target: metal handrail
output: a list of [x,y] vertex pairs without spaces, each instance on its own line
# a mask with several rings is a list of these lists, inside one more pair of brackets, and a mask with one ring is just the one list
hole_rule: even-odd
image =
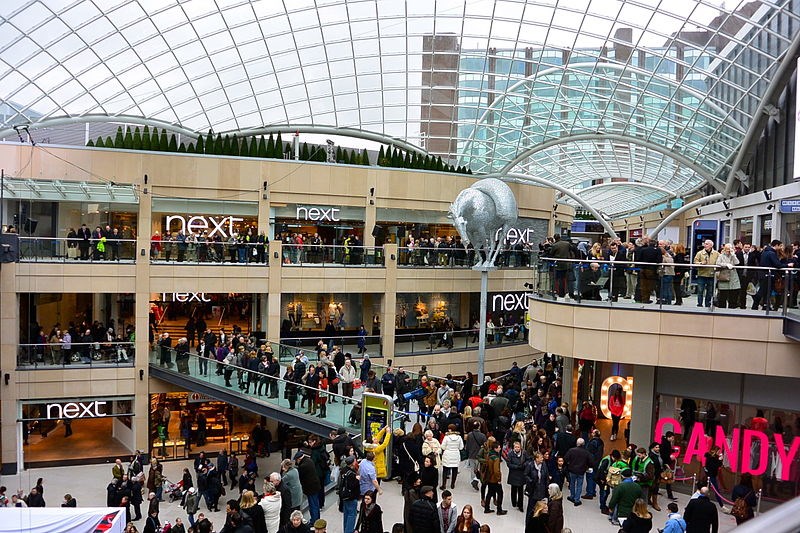
[[[291,351],[295,351],[295,353],[304,352],[310,361],[318,360],[318,354],[315,350],[311,350],[304,348],[300,348],[286,345],[286,344],[277,343],[269,341],[271,345]],[[384,369],[388,368],[388,366],[374,360],[370,359],[373,366]],[[419,377],[419,373],[409,370],[403,370],[413,379]],[[434,374],[428,374],[431,378],[439,380],[445,380],[448,378],[432,375]],[[451,380],[457,383],[462,383],[461,381]],[[404,365],[394,365],[395,368]]]
[[[587,266],[592,263],[605,264],[622,268],[629,268],[630,265],[655,267],[660,266],[664,266],[680,268],[702,268],[727,269],[729,266],[711,265],[707,265],[695,263],[654,263],[628,260],[620,261],[601,260],[592,258],[582,259],[568,259],[545,257],[540,256],[540,263],[546,262],[553,263],[570,263],[579,264]],[[796,272],[800,270],[800,266],[776,268],[771,267],[734,265],[732,269],[751,270],[767,270],[783,272],[789,271]]]
[[[132,341],[111,341],[99,340],[101,341],[83,342],[70,342],[70,347],[81,346],[88,346],[101,345],[99,346],[118,345],[132,346],[136,344]],[[49,347],[56,346],[63,348],[64,344],[63,342],[55,343],[47,342],[45,343],[19,343],[18,347]]]
[[[582,271],[586,272],[594,264],[602,267],[602,273],[613,273],[609,277],[609,300],[616,301],[616,297],[611,297],[612,288],[615,277],[614,272],[637,272],[647,271],[654,272],[661,267],[676,269],[675,279],[680,280],[692,270],[706,269],[714,272],[715,276],[709,276],[712,280],[711,294],[716,293],[718,283],[716,273],[722,270],[734,270],[756,275],[757,279],[749,279],[748,281],[766,283],[766,291],[760,296],[766,299],[757,301],[759,305],[764,305],[768,314],[773,311],[772,296],[772,280],[785,275],[787,282],[787,289],[783,291],[782,302],[776,302],[774,311],[779,311],[786,315],[789,308],[789,296],[793,291],[793,284],[797,282],[796,275],[800,268],[793,263],[787,263],[787,266],[779,268],[742,265],[727,265],[688,263],[654,263],[628,260],[614,261],[589,258],[585,259],[566,259],[549,257],[540,259],[534,270],[536,281],[532,294],[534,298],[541,299],[543,295],[555,294],[555,287],[549,286],[542,288],[541,277],[546,273],[573,272],[579,284]],[[709,307],[713,310],[716,305],[712,297]],[[586,298],[576,296],[577,300],[581,301]],[[658,296],[658,287],[654,287]],[[664,274],[659,271],[659,278]],[[659,306],[661,301],[659,296]]]
[[[285,380],[282,377],[270,376],[264,373],[238,366],[231,363],[226,363],[219,361],[215,358],[202,357],[202,356],[190,352],[185,352],[192,358],[199,360],[204,359],[209,363],[218,363],[238,371],[245,372],[251,374],[255,374],[261,377],[265,377],[270,380],[274,380],[279,383],[287,384],[312,391],[321,391],[317,388],[308,386],[298,382]],[[339,398],[346,400],[350,400],[354,399],[327,390],[324,392],[327,396]],[[177,355],[175,348],[169,348],[172,355]],[[155,349],[157,355],[161,347],[157,346]],[[257,358],[263,354],[258,353]],[[171,370],[178,374],[177,370]]]

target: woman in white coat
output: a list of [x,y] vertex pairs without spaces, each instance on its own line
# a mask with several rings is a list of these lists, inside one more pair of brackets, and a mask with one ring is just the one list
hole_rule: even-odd
[[274,484],[268,481],[264,483],[264,494],[259,503],[263,510],[268,533],[277,533],[280,527],[280,515],[282,503],[281,493],[276,491]]
[[426,430],[424,434],[424,438],[421,449],[423,458],[426,456],[432,456],[437,470],[441,465],[441,443],[433,436],[433,432],[430,430]]
[[461,461],[461,451],[464,447],[464,442],[455,425],[449,424],[448,430],[441,443],[443,472],[441,490],[445,489],[448,477],[451,477],[451,490],[455,487],[458,471]]

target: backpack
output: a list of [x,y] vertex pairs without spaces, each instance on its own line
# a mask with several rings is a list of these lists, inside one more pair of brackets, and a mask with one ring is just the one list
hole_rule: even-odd
[[731,509],[731,515],[738,519],[743,520],[748,518],[750,514],[750,506],[747,502],[745,497],[738,497],[734,503]]
[[602,485],[606,482],[606,478],[609,468],[611,464],[611,456],[604,456],[600,461],[596,470],[595,469],[594,477],[595,483]]
[[606,483],[608,487],[613,488],[617,486],[621,483],[623,478],[621,469],[618,467],[610,466],[606,475]]

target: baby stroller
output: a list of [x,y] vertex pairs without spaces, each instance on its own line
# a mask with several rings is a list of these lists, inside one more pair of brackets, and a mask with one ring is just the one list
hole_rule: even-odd
[[362,409],[362,405],[359,400],[352,408],[350,412],[349,417],[348,423],[353,426],[357,426],[361,423]]
[[207,251],[208,261],[211,262],[221,262],[221,258],[215,246],[214,247],[213,245],[208,247],[208,253]]
[[165,490],[169,495],[169,502],[171,503],[177,500],[183,501],[183,497],[185,492],[183,489],[183,482],[182,480],[177,483],[173,483],[165,478],[164,482],[164,486]]

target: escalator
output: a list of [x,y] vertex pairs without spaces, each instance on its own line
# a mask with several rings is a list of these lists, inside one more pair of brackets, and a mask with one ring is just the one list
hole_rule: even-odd
[[[200,357],[190,351],[188,364],[182,366],[180,371],[176,363],[174,350],[170,350],[171,365],[160,364],[160,355],[158,347],[150,356],[150,377],[159,379],[176,386],[185,391],[201,393],[215,399],[308,432],[327,437],[332,430],[342,427],[350,434],[360,434],[360,418],[350,417],[354,405],[360,398],[361,391],[356,391],[351,403],[343,403],[348,399],[340,395],[327,393],[326,414],[324,418],[306,412],[308,405],[301,407],[304,391],[317,391],[296,383],[289,384],[290,389],[295,386],[297,392],[295,409],[291,409],[286,391],[287,382],[282,379],[269,378],[261,374],[253,373],[233,365],[224,365],[230,373],[230,386],[226,386],[224,372],[218,374],[218,365],[216,361]],[[256,383],[261,379],[277,381],[277,397],[270,397],[267,383],[262,388],[262,395],[257,395]],[[252,374],[249,394],[240,389],[240,373],[246,382],[248,374]],[[201,373],[201,364],[207,366],[206,371]],[[281,376],[286,368],[281,367]]]

